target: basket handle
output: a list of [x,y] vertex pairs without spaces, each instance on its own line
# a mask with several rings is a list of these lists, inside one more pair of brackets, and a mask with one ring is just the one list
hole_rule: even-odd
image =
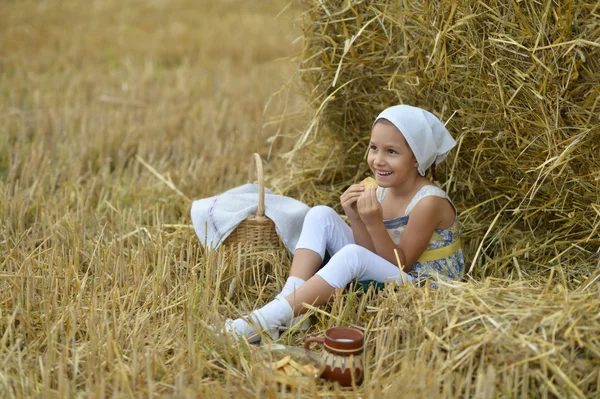
[[259,198],[257,211],[256,215],[260,217],[264,216],[264,186],[263,169],[261,157],[258,153],[254,153],[251,158],[251,163],[249,173],[249,180],[251,183],[255,181],[254,178],[254,172],[256,172],[256,176],[258,181],[259,188],[258,189]]

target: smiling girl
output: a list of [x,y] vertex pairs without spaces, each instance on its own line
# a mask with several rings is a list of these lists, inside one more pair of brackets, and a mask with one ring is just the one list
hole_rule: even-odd
[[[444,160],[448,152],[456,143],[440,120],[428,111],[407,105],[398,105],[384,110],[375,120],[372,128],[367,161],[378,186],[365,188],[362,183],[352,185],[341,196],[341,204],[348,219],[350,226],[331,208],[322,205],[312,208],[306,216],[288,279],[281,293],[263,307],[244,317],[226,321],[226,330],[245,337],[254,342],[261,340],[261,332],[277,339],[281,328],[289,328],[307,308],[302,304],[307,303],[316,306],[326,303],[335,289],[342,288],[355,281],[385,283],[421,283],[428,279],[434,288],[437,280],[457,280],[462,277],[464,261],[460,243],[460,232],[456,209],[445,192],[424,177],[427,169]],[[332,258],[321,268],[327,251]],[[394,250],[399,254],[400,268]]]

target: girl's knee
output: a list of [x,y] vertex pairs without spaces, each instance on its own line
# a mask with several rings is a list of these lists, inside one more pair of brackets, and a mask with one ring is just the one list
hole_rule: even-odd
[[370,252],[362,246],[355,244],[350,244],[345,246],[333,256],[330,262],[337,267],[351,271],[353,275],[362,273],[365,265],[364,258],[365,253]]
[[318,206],[312,207],[308,212],[305,218],[309,218],[319,220],[330,217],[337,214],[333,209],[327,206],[320,205]]
[[361,255],[365,253],[366,250],[366,252],[370,252],[370,251],[363,247],[357,244],[350,244],[345,246],[337,253],[340,254],[346,257],[350,256],[352,257],[356,257],[360,259]]

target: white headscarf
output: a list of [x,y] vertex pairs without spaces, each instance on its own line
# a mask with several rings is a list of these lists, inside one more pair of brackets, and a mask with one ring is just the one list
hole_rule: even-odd
[[446,158],[447,154],[456,144],[456,143],[442,122],[435,116],[431,113],[423,109],[403,104],[390,107],[386,109],[378,115],[373,125],[380,119],[385,119],[392,123],[403,135],[414,154],[418,163],[418,171],[420,175],[424,176],[426,171],[434,162],[438,164]]

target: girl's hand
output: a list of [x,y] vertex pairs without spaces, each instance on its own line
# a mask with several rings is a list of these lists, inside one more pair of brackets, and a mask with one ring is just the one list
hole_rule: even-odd
[[381,205],[377,199],[376,194],[376,187],[369,187],[359,198],[357,202],[357,209],[360,217],[363,223],[367,226],[384,223],[383,222],[382,210]]
[[364,191],[364,186],[360,183],[352,185],[341,195],[340,200],[345,213],[351,221],[360,221],[361,219],[358,213],[357,206],[356,202],[361,195]]

